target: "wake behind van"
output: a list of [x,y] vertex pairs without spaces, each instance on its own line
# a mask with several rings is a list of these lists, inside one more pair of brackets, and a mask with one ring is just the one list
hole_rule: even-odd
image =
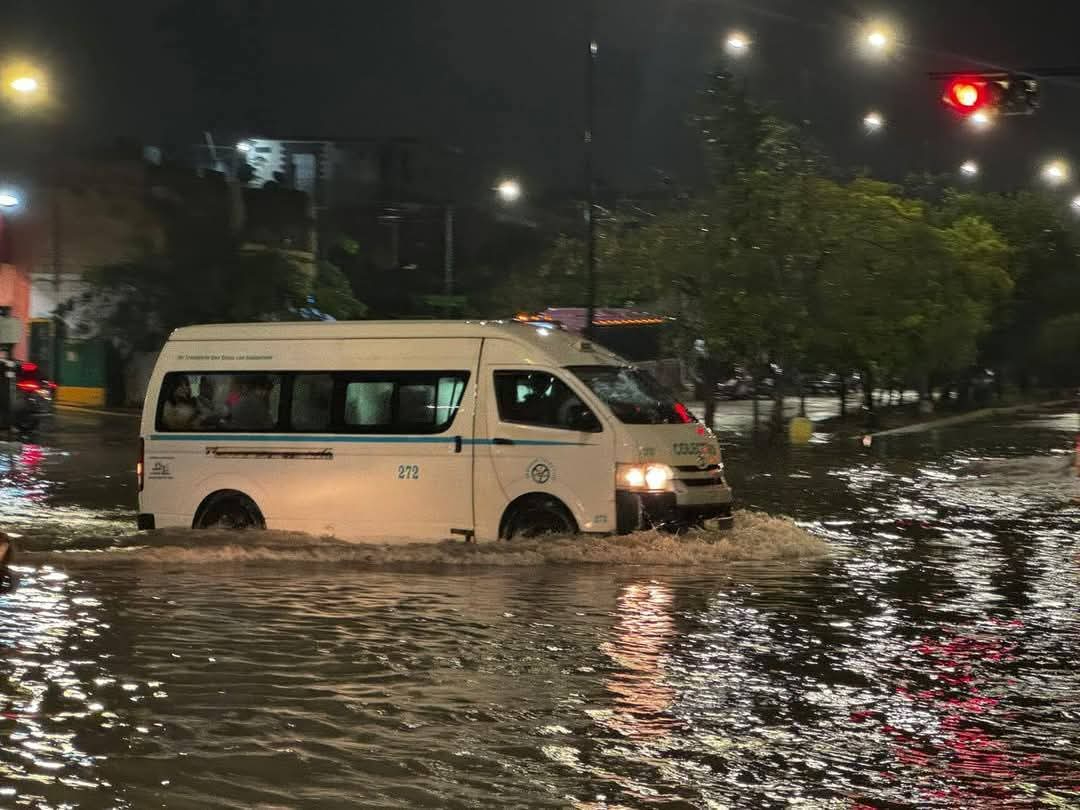
[[162,351],[150,381],[141,427],[139,528],[216,527],[294,530],[352,540],[429,541],[452,537],[487,540],[557,533],[624,533],[648,526],[695,524],[712,519],[731,527],[731,498],[716,437],[648,375],[594,344],[554,327],[507,322],[280,323],[197,326],[176,330]]

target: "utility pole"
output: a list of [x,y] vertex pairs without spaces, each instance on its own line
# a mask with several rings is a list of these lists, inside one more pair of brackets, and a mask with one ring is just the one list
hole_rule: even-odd
[[595,18],[595,0],[586,0],[586,60],[585,93],[584,167],[585,195],[586,251],[586,307],[585,336],[592,339],[597,289],[596,273],[594,199],[595,187],[593,157],[594,137],[595,89],[595,71],[598,52],[598,45],[594,38]]
[[447,204],[444,213],[444,295],[449,296],[453,295],[454,285],[454,225],[455,209],[453,204]]
[[62,202],[60,198],[60,178],[58,173],[51,194],[51,208],[50,227],[54,304],[50,334],[49,373],[53,381],[61,382],[61,366],[62,340],[61,329],[63,322],[59,309],[61,303],[63,264]]

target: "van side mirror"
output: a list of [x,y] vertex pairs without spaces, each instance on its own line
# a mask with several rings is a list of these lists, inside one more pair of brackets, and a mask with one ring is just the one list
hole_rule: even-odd
[[602,432],[602,427],[598,419],[592,411],[584,405],[578,404],[571,407],[567,416],[567,426],[571,429],[580,432]]

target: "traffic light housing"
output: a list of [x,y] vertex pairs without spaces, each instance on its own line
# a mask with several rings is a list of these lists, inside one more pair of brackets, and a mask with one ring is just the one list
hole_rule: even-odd
[[980,113],[993,113],[1001,115],[1031,115],[1038,109],[1040,88],[1037,80],[1028,76],[996,73],[992,74],[940,74],[936,76],[946,80],[942,99],[944,103],[965,117]]

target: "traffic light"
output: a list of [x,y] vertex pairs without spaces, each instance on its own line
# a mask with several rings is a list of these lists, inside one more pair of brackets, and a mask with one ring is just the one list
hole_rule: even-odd
[[1030,76],[999,73],[981,74],[932,74],[932,77],[946,80],[942,101],[965,117],[980,113],[992,113],[1002,115],[1031,115],[1039,108],[1039,82]]
[[994,91],[998,88],[986,80],[974,77],[958,77],[951,80],[947,85],[943,98],[944,102],[964,115],[970,115],[990,107],[996,107],[999,94]]

